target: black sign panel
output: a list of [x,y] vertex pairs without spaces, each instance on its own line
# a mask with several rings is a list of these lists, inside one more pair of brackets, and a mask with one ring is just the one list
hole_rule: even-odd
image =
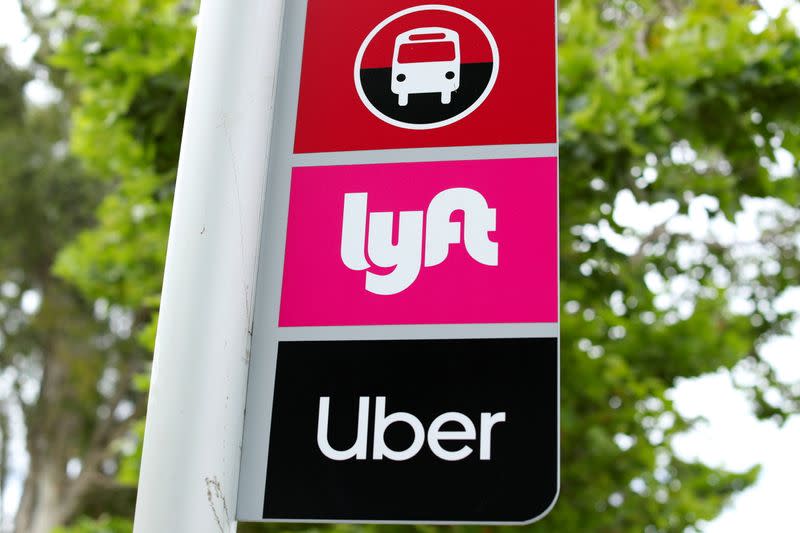
[[282,342],[279,346],[263,518],[277,520],[381,521],[387,519],[408,522],[528,522],[545,513],[554,503],[558,493],[557,339],[524,339]]

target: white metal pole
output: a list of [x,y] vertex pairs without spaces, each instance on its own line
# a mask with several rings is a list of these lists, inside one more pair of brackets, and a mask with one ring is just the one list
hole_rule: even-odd
[[201,5],[170,233],[147,417],[134,527],[135,533],[228,533],[236,530],[237,485],[247,377],[255,279],[278,58],[283,0],[203,0]]

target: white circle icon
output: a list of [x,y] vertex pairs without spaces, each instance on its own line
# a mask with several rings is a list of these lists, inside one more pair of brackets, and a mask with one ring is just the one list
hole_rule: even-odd
[[378,24],[365,38],[356,57],[354,69],[355,87],[362,102],[371,113],[381,120],[396,127],[413,130],[428,130],[450,125],[468,116],[483,104],[493,89],[499,73],[499,53],[496,41],[488,27],[478,18],[465,10],[445,5],[432,4],[413,7],[395,13]]

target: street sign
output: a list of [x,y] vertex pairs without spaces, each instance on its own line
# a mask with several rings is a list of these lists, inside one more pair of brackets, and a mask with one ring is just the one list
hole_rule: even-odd
[[258,277],[237,516],[242,521],[457,523],[520,524],[541,518],[554,506],[559,486],[559,428],[558,179],[555,5],[527,0],[496,2],[448,1],[446,5],[407,0],[292,0],[286,1]]

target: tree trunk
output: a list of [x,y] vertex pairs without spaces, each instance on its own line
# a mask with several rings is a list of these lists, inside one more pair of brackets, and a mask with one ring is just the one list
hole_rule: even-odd
[[64,478],[64,468],[51,462],[36,472],[31,472],[27,479],[15,525],[15,533],[51,533],[56,526],[62,525],[70,512],[63,507],[62,490]]
[[29,456],[29,469],[15,523],[15,533],[50,533],[63,519],[65,499],[64,489],[69,481],[66,472],[70,440],[80,435],[80,422],[74,413],[65,412],[63,405],[68,388],[68,368],[64,360],[57,355],[62,346],[58,339],[51,339],[45,344],[51,351],[42,358],[42,376],[38,401],[26,415],[27,437],[27,449]]
[[[37,319],[42,332],[40,361],[42,372],[38,402],[26,409],[27,449],[30,458],[29,469],[15,523],[15,533],[51,533],[56,526],[63,525],[76,514],[83,498],[95,482],[109,480],[100,473],[100,466],[109,453],[109,446],[128,426],[127,422],[114,420],[113,413],[117,406],[128,396],[131,371],[124,369],[125,364],[118,361],[120,375],[116,393],[110,398],[99,396],[96,385],[103,371],[111,362],[104,353],[95,351],[91,345],[92,330],[101,327],[70,290],[53,283],[45,294],[45,305]],[[77,475],[67,475],[66,467],[71,458],[81,459],[81,472]],[[95,413],[101,404],[107,408],[106,416],[98,417]]]

